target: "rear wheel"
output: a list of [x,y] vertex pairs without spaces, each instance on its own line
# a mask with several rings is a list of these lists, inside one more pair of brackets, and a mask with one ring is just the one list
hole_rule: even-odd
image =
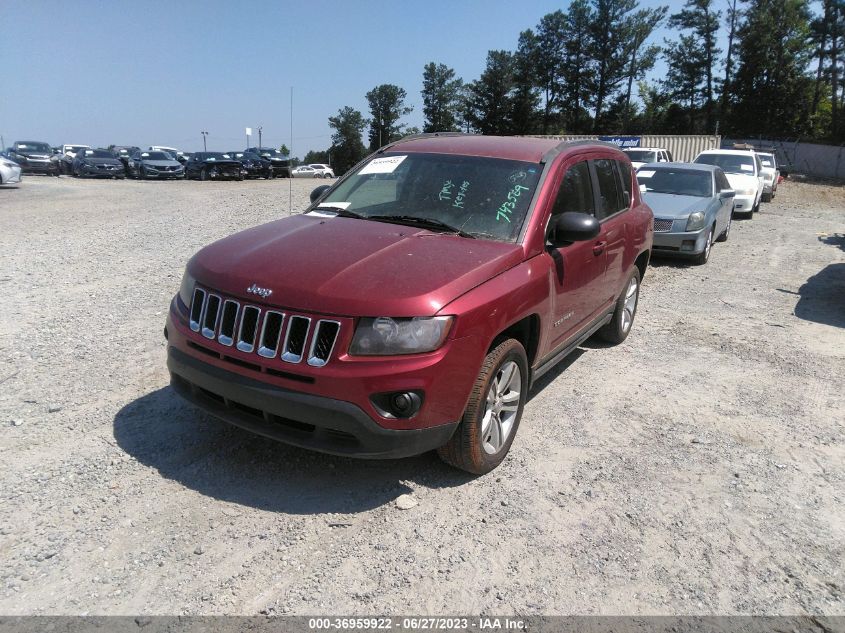
[[470,399],[459,426],[450,440],[437,451],[442,460],[455,467],[479,475],[489,472],[498,466],[509,452],[518,428],[528,392],[528,364],[526,352],[521,344],[515,339],[506,339],[498,343],[487,355],[471,393]]
[[600,338],[612,344],[619,344],[626,339],[632,327],[637,308],[640,285],[640,278],[639,269],[635,267],[628,279],[618,299],[610,322],[601,328],[597,333]]

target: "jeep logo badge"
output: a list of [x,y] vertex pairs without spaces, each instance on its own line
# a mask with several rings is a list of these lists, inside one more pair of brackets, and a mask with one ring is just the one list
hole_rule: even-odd
[[246,291],[247,293],[254,294],[260,296],[265,299],[273,293],[272,289],[259,287],[257,284],[253,283]]

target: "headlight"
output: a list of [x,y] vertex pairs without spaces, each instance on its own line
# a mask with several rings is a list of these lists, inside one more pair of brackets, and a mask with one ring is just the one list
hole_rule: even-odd
[[195,282],[195,279],[190,274],[186,267],[182,280],[179,292],[179,297],[183,304],[189,309],[190,309]]
[[703,212],[694,212],[690,214],[686,227],[685,231],[691,231],[700,230],[704,225],[705,216]]
[[392,318],[388,317],[368,318],[361,319],[356,329],[349,351],[350,355],[392,355],[421,353],[433,351],[442,345],[455,317],[449,316],[436,317]]

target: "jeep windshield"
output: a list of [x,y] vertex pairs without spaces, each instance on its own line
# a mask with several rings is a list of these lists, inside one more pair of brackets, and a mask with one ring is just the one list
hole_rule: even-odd
[[513,242],[518,238],[541,173],[541,166],[534,163],[483,157],[441,154],[399,153],[378,156],[369,161],[355,173],[347,178],[315,208],[324,211],[344,212],[350,216],[447,231],[466,233],[474,237]]

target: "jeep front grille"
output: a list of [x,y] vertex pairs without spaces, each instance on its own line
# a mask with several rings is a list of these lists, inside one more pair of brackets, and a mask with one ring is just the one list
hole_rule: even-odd
[[197,287],[193,292],[189,315],[189,326],[191,330],[228,347],[233,346],[241,352],[249,354],[255,353],[263,358],[272,359],[278,358],[285,362],[295,364],[305,359],[309,366],[322,367],[328,363],[340,332],[340,322],[326,319],[318,319],[312,329],[312,318],[273,310],[266,310],[254,305],[241,305],[238,301],[222,297]]

